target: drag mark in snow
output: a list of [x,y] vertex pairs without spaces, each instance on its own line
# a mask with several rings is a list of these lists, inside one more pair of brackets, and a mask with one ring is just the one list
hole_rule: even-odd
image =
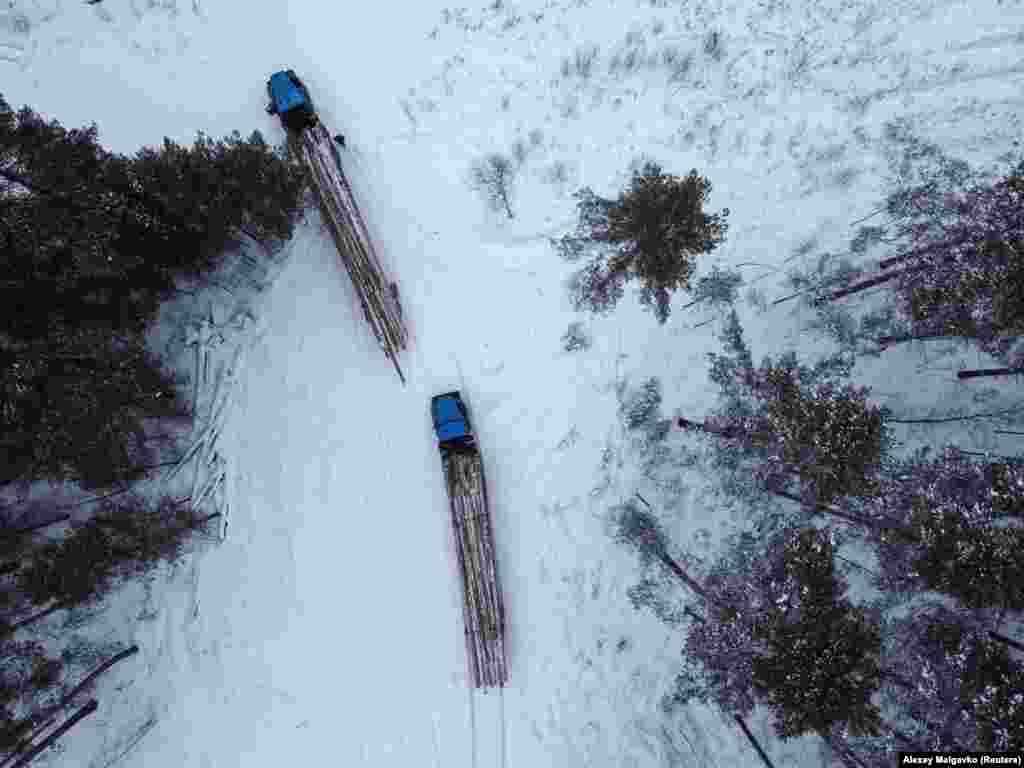
[[477,759],[477,735],[475,709],[475,704],[474,689],[467,684],[467,689],[469,705],[470,733],[471,741],[471,762],[472,768],[478,768]]
[[440,733],[439,714],[434,711],[432,718],[432,734],[434,754],[434,768],[441,768],[440,757]]
[[507,722],[505,708],[505,704],[504,687],[499,687],[498,692],[500,723],[501,727],[500,738],[501,742],[500,744],[501,768],[507,768]]

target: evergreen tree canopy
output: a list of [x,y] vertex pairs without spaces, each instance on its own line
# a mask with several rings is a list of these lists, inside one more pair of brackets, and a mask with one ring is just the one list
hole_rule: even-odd
[[105,501],[95,516],[86,522],[73,524],[71,533],[61,540],[45,543],[34,552],[29,562],[17,574],[18,587],[33,603],[44,604],[52,600],[80,605],[100,600],[119,580],[147,575],[162,561],[175,562],[180,558],[190,535],[203,524],[188,507],[179,507],[167,496],[154,502],[138,496],[133,496],[124,502]]
[[952,448],[931,459],[925,450],[895,464],[877,497],[867,505],[884,513],[889,518],[907,524],[914,538],[894,537],[882,533],[877,540],[883,581],[888,589],[898,592],[933,590],[956,597],[965,607],[1024,610],[1024,530],[1018,525],[1003,525],[1008,519],[1024,517],[1024,465],[996,460],[974,460]]
[[0,750],[10,750],[27,734],[33,723],[33,716],[38,716],[55,697],[52,689],[62,670],[62,662],[48,657],[42,644],[36,641],[18,641],[6,640],[0,643]]
[[709,378],[720,387],[719,407],[704,421],[704,428],[718,444],[716,451],[720,466],[737,468],[740,456],[755,461],[754,474],[766,488],[783,487],[791,476],[799,477],[802,499],[812,508],[828,504],[841,495],[864,496],[874,493],[875,477],[890,446],[884,423],[884,411],[866,401],[870,389],[842,383],[851,370],[848,359],[830,358],[809,367],[800,363],[794,353],[787,353],[775,361],[765,357],[760,367],[755,368],[736,311],[729,314],[723,336],[725,354],[710,353],[711,369]]
[[909,268],[900,274],[897,290],[901,312],[910,320],[913,336],[956,335],[974,339],[987,351],[997,355],[1005,352],[1007,343],[1024,332],[1024,164],[1023,160],[1004,178],[993,184],[978,185],[957,195],[955,224],[943,228],[941,236],[916,246]]
[[1024,747],[1024,666],[1010,655],[1006,647],[987,638],[982,630],[964,617],[939,604],[919,608],[914,614],[892,623],[888,645],[892,646],[892,664],[898,664],[914,685],[892,687],[887,693],[914,738],[923,748],[935,750],[1016,751]]
[[727,550],[711,569],[704,585],[708,594],[706,620],[690,628],[684,653],[700,667],[689,666],[677,682],[677,694],[712,700],[728,712],[746,716],[758,700],[773,711],[777,733],[784,739],[807,733],[827,734],[839,723],[855,733],[877,733],[881,714],[870,699],[880,683],[878,626],[863,610],[852,605],[845,595],[847,586],[834,569],[833,546],[826,532],[786,527],[763,539],[746,532],[731,539]]
[[653,309],[660,323],[669,317],[671,294],[678,289],[689,290],[696,255],[713,251],[724,239],[728,209],[719,214],[704,214],[703,205],[712,188],[710,182],[693,170],[684,179],[664,173],[658,164],[647,163],[642,169],[634,172],[628,189],[615,200],[601,198],[586,187],[577,193],[579,220],[576,235],[566,235],[554,244],[565,258],[575,259],[590,249],[597,253],[575,277],[571,286],[573,300],[577,308],[601,313],[611,310],[622,296],[624,283],[635,279],[640,282],[640,301]]
[[244,235],[270,245],[287,239],[301,213],[304,176],[298,163],[271,149],[257,132],[244,142],[237,133],[217,142],[200,134],[192,148],[184,148],[166,139],[161,150],[143,149],[133,158],[108,153],[98,145],[96,128],[66,130],[56,121],[47,122],[26,107],[15,114],[0,97],[0,232],[4,277],[0,285],[0,315],[9,334],[23,339],[46,335],[51,321],[127,334],[140,331],[152,317],[158,303],[173,291],[177,275],[198,276],[216,266],[221,254]]
[[158,455],[144,428],[146,418],[180,419],[188,412],[177,389],[177,380],[163,369],[139,337],[115,342],[94,333],[67,333],[65,328],[58,333],[37,343],[0,341],[0,362],[6,372],[0,397],[0,485],[43,478],[59,481],[74,480],[89,488],[106,487],[138,478]]
[[854,606],[845,596],[847,587],[835,570],[833,547],[828,534],[811,528],[792,532],[770,561],[772,581],[785,587],[786,610],[774,612],[761,628],[768,650],[753,661],[753,685],[774,711],[776,732],[784,739],[807,733],[829,734],[836,724],[845,724],[853,734],[877,734],[881,715],[870,699],[880,684],[879,650],[880,640],[879,628],[861,608]]

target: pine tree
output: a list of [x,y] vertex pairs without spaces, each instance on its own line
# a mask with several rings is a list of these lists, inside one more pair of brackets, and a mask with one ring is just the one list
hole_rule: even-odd
[[1003,645],[989,640],[982,629],[972,617],[934,602],[917,607],[913,615],[893,621],[887,629],[890,663],[899,666],[907,678],[914,681],[913,685],[894,686],[886,690],[886,697],[894,711],[899,713],[903,728],[922,749],[941,751],[1016,751],[1024,745],[1024,665],[1014,659]]
[[131,158],[111,154],[98,146],[96,128],[66,130],[55,121],[47,122],[26,107],[15,114],[0,97],[0,243],[4,244],[5,278],[0,284],[0,315],[12,336],[29,339],[45,335],[53,322],[125,333],[137,333],[149,323],[158,304],[174,291],[177,276],[200,277],[216,266],[225,250],[245,236],[273,248],[288,238],[302,211],[305,180],[300,164],[283,151],[270,148],[257,131],[244,141],[237,133],[216,142],[200,134],[191,149],[166,140],[162,150],[144,149]]
[[625,283],[636,279],[640,285],[640,301],[652,309],[659,322],[664,324],[669,316],[671,296],[677,289],[688,290],[694,270],[694,257],[714,250],[724,239],[727,227],[728,208],[720,214],[704,214],[703,205],[712,188],[710,182],[693,171],[684,179],[664,173],[658,164],[649,163],[633,174],[629,187],[615,200],[601,198],[585,187],[576,194],[580,218],[575,235],[568,235],[553,243],[564,256],[575,260],[588,250],[596,252],[587,265],[576,274],[569,288],[577,309],[601,313],[610,311],[621,297]]
[[[836,270],[814,281],[798,275],[793,277],[794,284],[806,290],[820,317],[816,325],[848,345],[863,341],[870,343],[870,332],[881,330],[886,343],[914,339],[957,338],[967,340],[993,355],[1004,359],[1024,329],[1021,318],[1024,307],[1024,232],[1020,212],[1024,196],[1024,160],[994,183],[980,182],[967,169],[947,160],[927,173],[922,183],[901,188],[889,195],[884,209],[891,220],[887,227],[866,227],[851,244],[851,251],[861,253],[864,241],[883,242],[896,247],[898,255],[881,260],[882,272],[871,276],[842,262]],[[832,302],[875,287],[890,286],[886,305],[857,324],[849,313],[829,306]],[[835,325],[841,317],[846,328]]]
[[146,350],[142,339],[127,339],[117,344],[93,333],[75,333],[63,328],[61,334],[34,344],[7,345],[0,341],[0,361],[11,374],[5,379],[0,412],[0,484],[45,478],[57,481],[75,480],[87,488],[100,488],[137,479],[157,460],[157,440],[144,430],[144,419],[178,419],[187,413],[179,393],[176,378],[164,370],[154,356]]
[[9,639],[0,642],[0,750],[10,751],[27,735],[36,719],[41,717],[56,698],[58,693],[56,686],[63,674],[63,665],[61,660],[49,657],[39,641],[14,641]]
[[176,504],[168,496],[154,501],[133,495],[126,500],[104,502],[95,516],[86,522],[73,524],[71,532],[61,540],[44,543],[33,552],[29,561],[16,575],[17,586],[34,605],[44,605],[52,601],[65,605],[89,605],[101,600],[123,580],[145,576],[162,562],[177,562],[193,534],[202,530],[204,521],[187,508]]
[[810,528],[787,533],[779,549],[768,549],[771,583],[784,584],[785,610],[772,613],[758,629],[767,650],[752,661],[753,685],[775,713],[775,731],[784,739],[808,733],[830,734],[838,723],[855,735],[878,734],[881,723],[880,712],[870,699],[880,685],[882,672],[879,662],[880,640],[879,627],[862,608],[854,606],[845,595],[848,586],[835,571],[833,546],[827,533]]
[[952,447],[932,459],[925,449],[895,464],[867,509],[883,510],[888,518],[904,523],[915,535],[895,537],[883,533],[874,537],[885,587],[893,592],[938,591],[955,597],[966,607],[978,610],[986,608],[1024,610],[1024,561],[1019,554],[1024,548],[1024,528],[1004,523],[1024,518],[1024,465],[997,460],[972,460]]
[[984,350],[997,354],[1005,353],[1006,336],[1019,336],[1024,330],[1021,319],[1024,308],[1024,228],[1020,214],[1024,198],[1024,161],[1004,178],[991,185],[981,185],[965,192],[959,206],[960,219],[954,231],[913,259],[897,280],[897,292],[902,313],[909,318],[914,335],[948,333],[974,339]]
[[691,699],[714,702],[726,712],[746,717],[758,702],[768,706],[774,715],[776,732],[784,739],[811,732],[827,737],[838,725],[855,734],[876,734],[881,726],[880,712],[870,700],[882,681],[879,630],[875,618],[846,597],[847,584],[834,570],[833,547],[827,532],[786,526],[764,537],[746,533],[733,536],[701,585],[705,608],[703,619],[690,626],[683,652],[688,661],[676,682],[673,698],[679,702]]
[[726,354],[710,354],[710,380],[720,388],[719,406],[702,422],[679,419],[680,426],[709,435],[714,442],[715,462],[725,472],[751,471],[763,488],[781,489],[793,478],[799,482],[802,500],[813,511],[842,496],[869,496],[874,493],[875,479],[889,448],[889,440],[884,424],[885,411],[868,403],[869,389],[843,383],[850,371],[850,361],[842,357],[829,358],[809,367],[800,363],[794,353],[783,354],[776,362],[766,357],[756,369],[736,312],[731,310],[722,335]]

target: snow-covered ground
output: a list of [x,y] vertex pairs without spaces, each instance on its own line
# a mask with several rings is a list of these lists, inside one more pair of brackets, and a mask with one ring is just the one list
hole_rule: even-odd
[[[71,126],[97,122],[102,142],[115,151],[257,128],[278,141],[281,129],[263,113],[265,77],[290,66],[306,80],[326,124],[348,137],[347,168],[378,244],[397,279],[412,338],[404,388],[371,337],[331,241],[314,213],[291,242],[274,282],[252,305],[256,320],[221,346],[220,360],[242,350],[231,410],[218,449],[228,463],[231,521],[226,540],[162,576],[133,632],[142,652],[100,688],[100,712],[68,735],[54,765],[106,767],[150,723],[120,764],[129,768],[247,768],[293,761],[321,765],[421,766],[748,766],[758,759],[732,723],[698,707],[667,721],[657,706],[678,659],[679,638],[630,608],[624,592],[638,577],[633,561],[607,541],[602,511],[638,490],[671,514],[672,528],[684,546],[705,530],[716,536],[729,519],[684,488],[652,488],[617,421],[616,383],[662,377],[666,407],[699,416],[713,403],[704,357],[718,345],[702,313],[677,311],[662,328],[629,297],[609,319],[582,318],[596,339],[590,351],[566,354],[558,338],[573,319],[561,282],[569,272],[546,242],[575,225],[572,191],[584,185],[614,197],[641,155],[680,175],[694,167],[714,183],[709,207],[731,209],[728,239],[713,260],[738,268],[769,300],[781,295],[784,269],[846,246],[857,222],[877,208],[902,147],[885,124],[901,122],[948,153],[987,170],[1018,145],[1024,74],[1024,4],[1019,0],[786,1],[554,0],[447,10],[442,2],[331,4],[302,0],[265,5],[226,0],[106,0],[93,6],[64,0],[9,0],[0,11],[0,93]],[[439,463],[426,409],[431,395],[454,388],[467,394],[484,451],[509,627],[511,682],[504,694],[472,695],[466,690],[459,593]],[[861,378],[902,415],[969,405],[983,384],[957,384],[950,360],[929,363],[903,349],[864,369]],[[522,144],[511,221],[489,212],[467,183],[469,165],[487,151],[513,153]],[[796,345],[810,354],[819,350],[785,304],[767,312],[741,307],[756,358]],[[824,765],[814,740],[778,743],[760,717],[750,725],[779,765]],[[115,616],[130,615],[140,595],[128,589]]]

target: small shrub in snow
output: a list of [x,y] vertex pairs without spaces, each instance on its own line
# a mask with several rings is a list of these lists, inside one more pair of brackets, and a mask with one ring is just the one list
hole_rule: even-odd
[[564,184],[568,179],[568,171],[566,165],[563,161],[555,161],[546,171],[546,178],[549,182],[557,184]]
[[472,186],[484,195],[489,206],[492,210],[505,212],[509,219],[515,218],[510,205],[510,189],[515,173],[514,165],[508,157],[497,153],[492,153],[476,163],[471,170],[471,176]]
[[579,432],[574,425],[569,431],[559,442],[556,446],[558,450],[566,450],[574,446],[578,441],[580,437]]
[[628,74],[632,73],[639,66],[640,58],[640,52],[638,48],[630,48],[621,59],[621,63],[623,68],[626,72]]
[[669,78],[670,82],[681,82],[686,78],[692,68],[693,60],[693,53],[688,53],[682,54],[675,50],[667,50],[663,55],[663,59],[670,70],[670,74]]
[[661,387],[660,382],[655,376],[645,382],[636,390],[623,400],[620,406],[620,413],[627,428],[631,430],[647,429],[656,426],[662,400]]
[[868,249],[880,242],[884,239],[886,232],[884,227],[866,225],[859,228],[856,235],[849,243],[849,249],[851,253],[860,256],[865,254]]
[[580,322],[572,322],[562,337],[563,350],[567,352],[572,352],[590,349],[592,343],[592,339],[590,335]]
[[716,30],[712,30],[705,36],[703,46],[704,53],[710,58],[715,61],[721,61],[725,54],[723,42],[721,34]]
[[818,239],[812,236],[804,239],[793,249],[793,257],[796,259],[802,259],[809,255],[818,245]]
[[745,297],[748,305],[758,310],[759,314],[766,312],[768,308],[767,299],[764,292],[758,289],[754,286],[750,286],[746,292]]
[[691,306],[698,303],[703,303],[711,307],[734,304],[739,288],[743,281],[739,273],[733,270],[722,270],[716,265],[708,275],[699,278],[693,292],[696,298],[686,306]]
[[520,167],[524,165],[528,154],[529,150],[525,142],[518,138],[514,143],[512,149],[512,154],[516,165]]
[[634,610],[649,610],[668,627],[678,627],[684,624],[687,619],[686,613],[679,604],[677,592],[672,584],[663,578],[659,579],[647,577],[627,589],[627,597]]
[[611,517],[612,537],[615,542],[632,550],[639,558],[643,566],[650,566],[662,561],[669,557],[670,540],[660,521],[649,511],[644,509],[632,498],[615,507],[610,511]]
[[587,81],[593,73],[593,68],[598,56],[598,50],[596,46],[588,46],[577,49],[572,58],[564,58],[560,69],[564,78],[573,75]]

